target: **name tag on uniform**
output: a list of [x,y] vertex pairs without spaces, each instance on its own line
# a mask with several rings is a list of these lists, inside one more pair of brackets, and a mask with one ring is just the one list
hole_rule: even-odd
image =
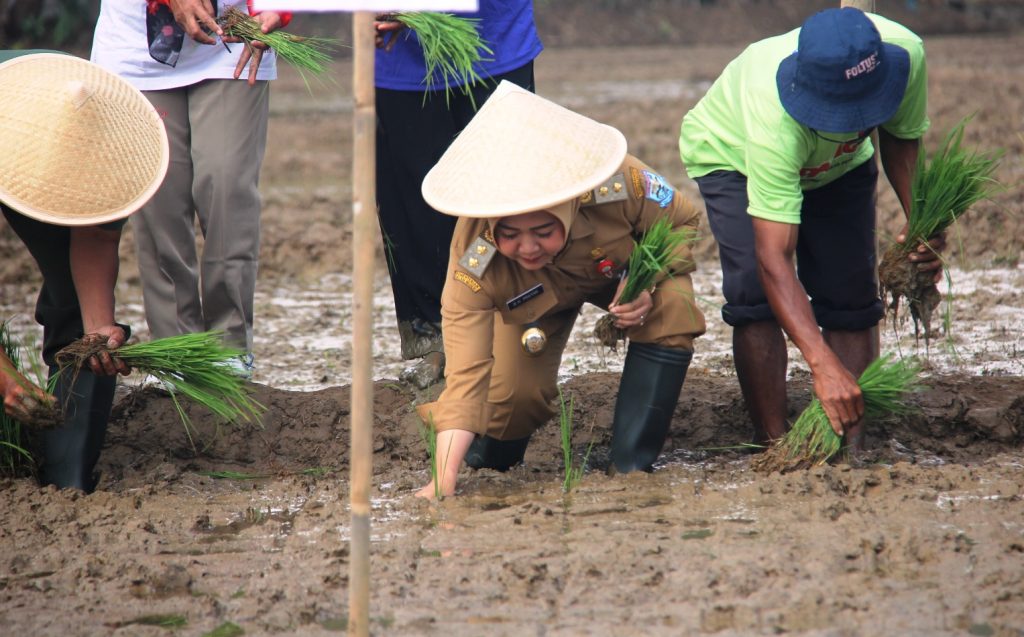
[[508,309],[512,310],[518,307],[524,303],[542,294],[544,290],[543,284],[539,283],[534,286],[512,298],[507,301],[506,304]]

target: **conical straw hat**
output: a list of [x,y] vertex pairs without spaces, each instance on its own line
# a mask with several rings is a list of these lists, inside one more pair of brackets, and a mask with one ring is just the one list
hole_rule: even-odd
[[423,180],[422,191],[424,198],[432,207],[447,214],[472,217],[501,217],[550,208],[579,196],[601,184],[619,168],[626,155],[626,140],[618,130],[571,111],[504,80]]
[[70,226],[100,224],[126,217],[146,203],[160,185],[167,170],[169,152],[165,126],[149,101],[126,81],[92,63],[72,56],[53,53],[40,53],[16,57],[0,65],[0,95],[4,95],[0,113],[0,201],[24,215],[48,223]]

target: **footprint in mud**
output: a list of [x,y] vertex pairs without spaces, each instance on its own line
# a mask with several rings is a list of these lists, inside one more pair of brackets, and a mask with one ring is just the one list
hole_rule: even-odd
[[139,598],[154,598],[158,599],[179,596],[191,595],[192,591],[193,579],[185,567],[177,564],[170,564],[161,572],[148,575],[143,578],[132,581],[130,591],[133,596]]

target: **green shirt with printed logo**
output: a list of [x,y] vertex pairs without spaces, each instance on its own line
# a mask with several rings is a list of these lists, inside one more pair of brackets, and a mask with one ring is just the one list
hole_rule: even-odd
[[[858,140],[858,132],[820,132],[828,141],[794,120],[785,110],[778,95],[776,75],[779,64],[796,50],[800,32],[796,30],[754,43],[729,64],[704,97],[682,120],[679,143],[681,157],[689,176],[695,179],[718,170],[737,171],[746,176],[750,215],[774,221],[799,224],[804,190],[814,189],[829,183],[869,160],[875,151],[870,139]],[[887,132],[900,139],[919,139],[929,127],[927,113],[927,73],[923,43],[919,37],[903,26],[875,14],[867,14],[878,30],[883,41],[904,48],[910,55],[910,71],[905,95],[895,115],[882,125]]]

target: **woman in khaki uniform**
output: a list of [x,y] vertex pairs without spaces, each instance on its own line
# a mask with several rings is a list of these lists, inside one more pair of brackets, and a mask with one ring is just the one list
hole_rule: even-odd
[[[583,302],[610,309],[630,340],[614,416],[611,461],[617,471],[649,470],[662,448],[692,353],[694,338],[705,331],[703,315],[695,304],[690,276],[694,265],[686,245],[655,287],[628,304],[615,305],[635,242],[657,219],[668,216],[676,227],[696,228],[699,216],[693,205],[646,165],[628,154],[622,133],[504,82],[423,181],[423,197],[437,210],[458,216],[442,300],[442,330],[447,361],[446,387],[437,401],[417,407],[422,419],[437,430],[438,469],[444,495],[454,494],[457,472],[464,458],[471,467],[504,470],[522,461],[531,434],[555,413],[551,403],[557,395],[557,373],[564,348]],[[431,498],[435,492],[432,482],[417,494]]]

